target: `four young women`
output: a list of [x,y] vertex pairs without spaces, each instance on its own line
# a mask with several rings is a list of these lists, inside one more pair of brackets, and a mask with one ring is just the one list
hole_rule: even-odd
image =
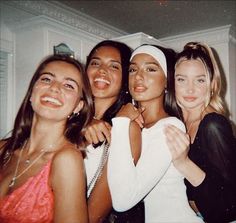
[[[11,138],[1,141],[0,222],[48,222],[94,222],[110,221],[117,222],[127,222],[131,215],[134,223],[144,217],[142,199],[145,203],[145,222],[201,222],[189,206],[183,181],[185,176],[188,195],[193,210],[200,212],[206,222],[229,222],[236,219],[235,169],[236,165],[235,141],[229,121],[223,115],[224,110],[220,98],[220,74],[212,52],[208,46],[198,43],[189,43],[178,56],[174,71],[175,55],[174,51],[159,46],[145,45],[139,47],[133,52],[129,67],[130,50],[125,44],[108,40],[97,44],[88,56],[86,65],[87,79],[79,62],[68,57],[52,56],[43,61],[36,71],[17,116]],[[81,131],[86,139],[86,154],[84,160],[87,179],[87,206],[86,203],[86,185],[83,167],[83,152],[77,148],[82,146]],[[94,105],[94,112],[91,98],[90,87],[88,82],[90,82]],[[115,209],[122,211],[123,215],[113,210],[111,215],[112,204]],[[182,119],[187,128],[187,135],[183,124],[178,118]],[[129,90],[135,102],[132,106]],[[133,207],[130,212],[123,212]],[[191,142],[189,150],[189,135]]]

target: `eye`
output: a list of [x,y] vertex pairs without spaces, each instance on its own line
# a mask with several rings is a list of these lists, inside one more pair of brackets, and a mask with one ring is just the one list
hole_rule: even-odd
[[151,67],[147,67],[146,71],[149,72],[155,72],[159,69]]
[[133,73],[137,72],[138,68],[138,67],[134,65],[130,65],[129,68],[128,72],[129,70],[129,74],[133,74]]
[[117,64],[111,64],[111,68],[115,70],[120,70],[122,68]]
[[52,77],[48,75],[42,75],[39,80],[40,80],[40,82],[46,83],[50,83],[52,81]]
[[73,85],[66,83],[68,84],[64,84],[64,85],[66,88],[74,90],[75,89]]
[[99,61],[97,60],[93,60],[95,59],[91,60],[89,65],[92,66],[99,66]]
[[67,80],[69,81],[64,82],[63,85],[65,89],[69,90],[73,90],[74,91],[78,90],[78,85],[73,81]]
[[132,74],[136,72],[138,70],[136,68],[132,67],[130,67],[129,70],[129,74]]
[[178,77],[180,78],[175,79],[179,82],[184,82],[185,81],[184,78]]
[[205,83],[205,79],[201,79],[203,78],[199,79],[196,81],[199,83]]

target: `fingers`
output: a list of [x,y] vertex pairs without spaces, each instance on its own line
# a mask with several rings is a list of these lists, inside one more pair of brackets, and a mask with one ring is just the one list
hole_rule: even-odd
[[109,124],[102,120],[93,120],[89,126],[85,129],[85,133],[84,135],[87,141],[91,144],[96,144],[100,142],[102,142],[106,140],[110,143],[111,137],[111,132],[110,134],[111,128],[111,127]]
[[[116,116],[119,117],[128,117],[132,121],[139,117],[140,113],[141,114],[139,109],[138,109],[130,103],[127,104],[123,106],[122,107]],[[142,123],[142,119],[140,118],[139,119]]]
[[145,127],[143,125],[143,119],[141,115],[139,117],[134,120],[139,126],[141,128]]
[[173,142],[173,140],[180,143],[181,142],[185,144],[189,145],[189,139],[190,139],[188,134],[187,134],[178,128],[172,125],[167,125],[164,130],[166,134],[167,138],[171,139]]
[[167,125],[164,130],[166,137],[166,142],[172,155],[172,160],[176,160],[185,159],[187,156],[188,151],[190,142],[188,134],[187,134],[176,127],[171,125]]

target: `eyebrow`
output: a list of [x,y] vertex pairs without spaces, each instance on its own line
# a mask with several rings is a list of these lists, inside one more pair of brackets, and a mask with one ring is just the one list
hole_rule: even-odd
[[[155,65],[159,67],[161,67],[160,64],[159,64],[155,62],[145,62],[145,65]],[[130,65],[136,65],[136,63],[134,62],[130,62]]]
[[[175,74],[175,76],[185,76],[185,77],[189,75],[181,74],[177,74],[179,73]],[[196,77],[206,77],[206,74],[199,74],[201,75],[197,75]]]
[[[75,83],[78,87],[78,89],[80,85],[79,85],[77,81],[69,77],[68,77],[64,79],[70,81],[71,81]],[[56,75],[50,72],[44,72],[39,75],[41,76],[45,74],[47,74],[53,77],[56,77]]]
[[[115,62],[120,64],[121,66],[121,62],[116,60],[110,60],[111,62]],[[100,60],[102,59],[98,57],[92,57],[91,60],[95,59]]]

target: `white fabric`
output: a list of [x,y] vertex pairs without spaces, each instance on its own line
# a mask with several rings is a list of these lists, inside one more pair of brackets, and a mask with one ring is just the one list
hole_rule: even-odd
[[108,165],[108,181],[112,198],[113,206],[117,211],[126,211],[132,207],[144,198],[145,206],[145,223],[157,223],[172,222],[184,223],[203,222],[194,212],[189,206],[186,193],[186,189],[183,176],[177,171],[171,162],[171,155],[167,147],[164,134],[163,129],[166,124],[172,124],[185,131],[184,124],[176,118],[171,117],[160,120],[155,125],[150,128],[142,130],[142,150],[140,158],[136,166],[134,164],[130,148],[129,135],[129,126],[130,122],[129,118],[119,117],[113,119],[112,138],[109,152]]
[[160,65],[163,70],[166,77],[167,77],[167,65],[166,58],[164,54],[161,50],[156,47],[149,45],[143,45],[145,46],[141,46],[135,49],[132,54],[130,60],[131,61],[134,56],[138,54],[147,54],[153,57]]
[[[87,186],[88,186],[95,174],[99,166],[101,160],[104,147],[104,144],[102,144],[102,146],[95,148],[91,145],[88,146],[86,150],[86,155],[87,155],[85,159],[84,160],[85,168],[87,179]],[[87,196],[88,198],[94,185],[91,185],[90,189],[87,192]]]

